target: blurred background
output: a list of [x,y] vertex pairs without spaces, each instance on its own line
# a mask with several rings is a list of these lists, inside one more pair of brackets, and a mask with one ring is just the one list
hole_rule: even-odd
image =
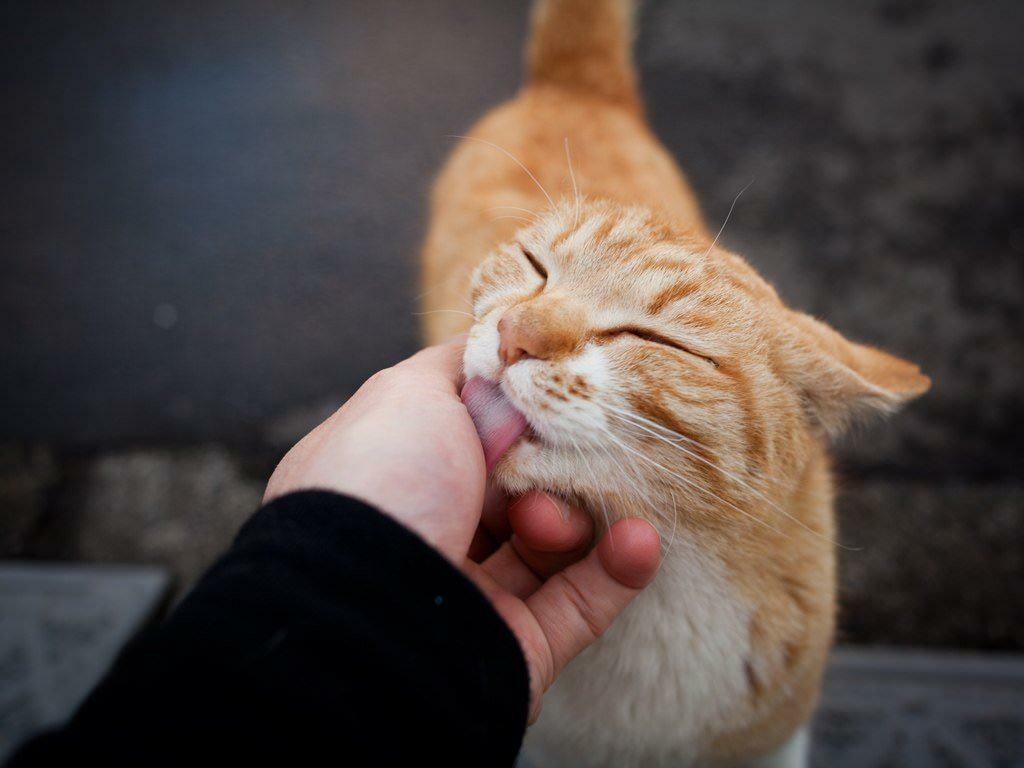
[[[161,564],[171,570],[178,590],[188,585],[257,506],[269,471],[289,445],[341,403],[368,375],[417,349],[417,250],[424,231],[428,185],[458,132],[517,89],[528,2],[269,0],[177,2],[6,3],[0,57],[3,61],[0,324],[0,556],[9,559]],[[890,422],[861,431],[839,449],[841,495],[842,565],[841,642],[1000,651],[1024,649],[1024,340],[1024,60],[1024,5],[1016,0],[772,0],[648,0],[641,9],[637,53],[652,124],[689,175],[714,230],[748,181],[722,238],[726,246],[748,257],[788,301],[829,321],[845,334],[915,360],[936,382],[931,393]]]

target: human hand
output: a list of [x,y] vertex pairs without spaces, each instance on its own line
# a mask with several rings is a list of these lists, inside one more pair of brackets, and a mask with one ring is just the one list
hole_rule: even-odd
[[265,502],[295,490],[329,489],[367,501],[415,532],[475,582],[517,636],[529,667],[531,686],[530,721],[539,714],[541,697],[566,663],[595,641],[654,575],[659,564],[660,540],[652,525],[640,519],[625,519],[613,525],[594,549],[590,549],[594,523],[587,514],[548,494],[533,492],[511,501],[487,486],[483,451],[472,420],[458,395],[463,344],[454,342],[426,349],[395,366],[375,374],[342,407],[289,451],[270,478],[264,498]]

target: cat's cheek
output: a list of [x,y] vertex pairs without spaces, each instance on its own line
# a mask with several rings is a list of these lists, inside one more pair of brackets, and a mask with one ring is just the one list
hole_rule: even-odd
[[605,353],[601,348],[594,346],[589,346],[581,353],[567,363],[567,374],[569,378],[577,383],[577,387],[585,388],[585,391],[590,393],[606,391],[610,388],[612,381],[612,374],[611,365]]

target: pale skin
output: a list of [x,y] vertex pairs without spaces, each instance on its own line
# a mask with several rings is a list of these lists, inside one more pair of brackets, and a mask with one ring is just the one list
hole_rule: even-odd
[[299,489],[326,489],[365,500],[412,530],[475,582],[520,641],[531,680],[530,722],[539,715],[542,695],[569,661],[594,642],[654,576],[660,561],[660,538],[652,525],[638,518],[620,520],[592,548],[593,524],[588,515],[556,498],[536,491],[510,501],[487,487],[483,452],[472,421],[460,399],[462,340],[428,348],[395,366],[375,374],[341,408],[293,447],[284,457],[267,484],[265,502]]

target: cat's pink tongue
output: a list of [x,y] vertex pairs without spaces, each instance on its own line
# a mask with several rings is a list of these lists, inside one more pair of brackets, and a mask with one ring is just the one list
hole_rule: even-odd
[[462,389],[461,397],[475,425],[483,447],[488,473],[528,426],[524,417],[512,404],[501,390],[499,384],[478,377],[468,380]]

